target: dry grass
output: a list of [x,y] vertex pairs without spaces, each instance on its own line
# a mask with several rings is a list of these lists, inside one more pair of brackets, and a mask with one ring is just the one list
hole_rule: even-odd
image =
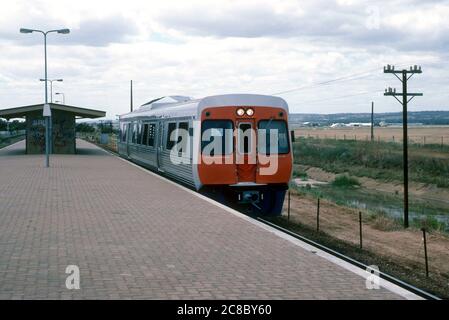
[[[295,130],[295,136],[308,137],[306,136],[321,138],[355,140],[370,140],[370,127],[354,127],[352,128],[303,128]],[[408,131],[410,142],[421,144],[441,144],[442,140],[444,145],[449,145],[449,126],[424,126],[420,127],[409,127]],[[375,139],[378,140],[388,142],[402,142],[402,127],[375,127],[374,132]]]
[[400,230],[402,227],[398,222],[381,214],[379,214],[372,217],[370,222],[370,226],[375,229],[381,231],[387,232]]

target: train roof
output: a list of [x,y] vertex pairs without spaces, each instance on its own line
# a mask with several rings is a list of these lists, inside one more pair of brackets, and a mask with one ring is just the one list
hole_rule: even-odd
[[[120,116],[121,120],[129,119],[128,120],[151,117],[157,118],[176,117],[194,117],[199,116],[204,108],[227,106],[279,107],[285,109],[288,113],[288,106],[284,99],[274,96],[254,94],[225,94],[221,95],[208,96],[200,99],[192,99],[188,97],[180,96],[171,96],[153,100],[143,106],[137,110]],[[177,102],[177,99],[182,100]]]

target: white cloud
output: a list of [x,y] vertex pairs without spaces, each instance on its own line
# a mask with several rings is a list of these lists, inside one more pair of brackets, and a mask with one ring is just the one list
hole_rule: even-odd
[[[399,104],[379,93],[388,85],[400,86],[396,79],[382,73],[383,64],[422,64],[424,73],[409,82],[414,89],[424,92],[425,96],[414,100],[412,109],[448,108],[446,89],[448,80],[446,75],[449,26],[446,17],[449,12],[448,2],[426,2],[397,0],[379,4],[379,28],[368,28],[366,23],[373,1],[187,1],[107,1],[16,1],[3,4],[0,16],[0,108],[35,103],[43,99],[43,85],[37,81],[43,74],[42,36],[35,34],[24,35],[18,32],[20,27],[41,28],[71,27],[71,35],[49,35],[49,78],[62,77],[65,82],[56,84],[58,90],[66,93],[66,103],[107,110],[109,117],[128,111],[129,99],[129,80],[134,79],[136,105],[166,94],[179,94],[199,97],[207,95],[235,92],[248,92],[269,94],[299,87],[307,88],[282,94],[295,112],[340,112],[368,110],[373,98],[379,111],[400,110]],[[338,81],[316,86],[311,85],[350,74],[361,74],[351,80]],[[333,98],[361,92],[371,93],[345,98]]]

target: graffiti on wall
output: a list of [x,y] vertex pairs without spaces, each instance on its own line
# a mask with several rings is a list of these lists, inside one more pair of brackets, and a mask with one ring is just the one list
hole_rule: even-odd
[[[63,112],[59,110],[52,110],[51,124],[50,128],[51,138],[51,152],[55,154],[73,154],[75,151],[75,116],[72,114],[67,112]],[[28,131],[27,136],[27,153],[34,154],[45,153],[45,122],[41,112],[27,114],[27,127]]]
[[54,153],[65,154],[75,153],[75,122],[74,115],[66,112],[55,110],[52,116],[53,120],[52,132],[53,150]]
[[29,127],[28,140],[29,138],[28,145],[28,152],[31,153],[43,153],[45,150],[45,120],[41,119],[32,119]]
[[75,137],[75,133],[73,123],[74,122],[64,118],[60,118],[54,123],[53,130],[53,139],[55,152],[60,153],[67,153],[73,146]]

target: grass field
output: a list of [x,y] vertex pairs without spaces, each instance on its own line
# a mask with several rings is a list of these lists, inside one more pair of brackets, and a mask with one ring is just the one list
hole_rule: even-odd
[[[344,128],[301,128],[295,130],[295,136],[300,137],[311,137],[323,139],[324,138],[342,140],[370,140],[370,127],[346,127]],[[426,145],[428,144],[441,145],[441,144],[449,146],[449,126],[421,126],[417,127],[408,127],[409,142],[413,143]],[[374,127],[374,136],[376,141],[395,142],[402,142],[402,127]]]
[[[307,138],[300,138],[293,144],[295,163],[317,167],[333,173],[347,173],[354,176],[365,177],[387,181],[403,181],[403,162],[402,145],[395,143],[362,141]],[[441,148],[434,145],[421,146],[411,145],[409,151],[409,169],[410,181],[430,184],[434,184],[439,187],[449,188],[449,148]]]

